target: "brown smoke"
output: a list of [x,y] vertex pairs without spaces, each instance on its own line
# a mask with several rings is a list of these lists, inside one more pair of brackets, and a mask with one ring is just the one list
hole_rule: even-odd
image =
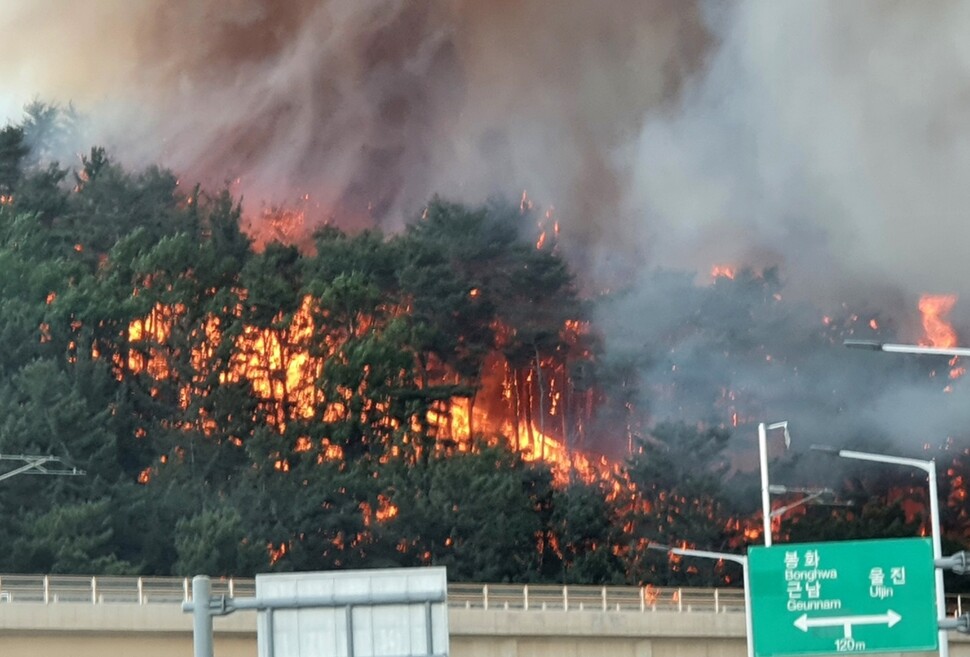
[[172,0],[135,3],[115,0],[85,5],[57,0],[23,1],[7,17],[20,36],[0,47],[0,75],[16,81],[8,98],[73,101],[94,119],[98,139],[133,165],[161,160],[190,178],[211,184],[236,179],[249,201],[290,202],[307,194],[316,213],[352,225],[375,222],[395,229],[415,214],[433,192],[477,202],[492,194],[517,195],[524,189],[565,216],[584,218],[573,223],[577,240],[612,229],[604,220],[614,212],[629,173],[616,164],[611,153],[638,134],[646,113],[674,97],[686,74],[698,66],[708,40],[694,2],[621,0],[604,5],[583,0],[450,0],[442,2],[355,0]]
[[712,263],[782,264],[791,277],[842,301],[844,278],[901,282],[907,292],[951,292],[949,281],[963,281],[967,171],[970,155],[965,107],[970,96],[970,57],[963,38],[970,14],[961,2],[821,3],[715,2],[672,0],[442,0],[434,3],[411,0],[98,0],[10,0],[0,18],[5,37],[0,42],[0,110],[16,121],[20,106],[34,98],[75,104],[94,122],[93,138],[133,166],[159,161],[212,187],[235,179],[250,211],[265,203],[293,202],[308,194],[308,222],[332,218],[348,226],[376,223],[394,230],[414,216],[433,192],[475,203],[495,193],[515,197],[524,189],[543,206],[554,205],[563,229],[563,246],[587,272],[609,259],[708,270]]

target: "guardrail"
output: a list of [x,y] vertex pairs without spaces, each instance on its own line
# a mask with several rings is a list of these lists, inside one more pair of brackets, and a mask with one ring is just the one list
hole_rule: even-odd
[[[66,603],[108,604],[115,603],[140,604],[178,604],[191,599],[191,580],[187,578],[167,577],[89,576],[59,575],[18,575],[0,575],[0,603],[41,603],[45,604]],[[255,596],[255,579],[212,579],[213,595],[233,597]]]
[[744,612],[743,590],[737,589],[706,589],[655,587],[651,586],[637,587],[609,586],[604,587],[580,586],[486,584],[454,583],[449,585],[448,594],[449,606],[474,609],[547,610],[582,611],[586,610],[609,611],[651,611],[662,610],[684,612],[697,611]]
[[[744,612],[743,592],[738,589],[708,589],[610,586],[606,587],[579,586],[489,584],[452,583],[448,589],[449,606],[471,609],[546,610],[580,611],[584,610],[643,611],[664,610],[687,611]],[[190,578],[50,575],[0,575],[0,603],[84,604],[178,604],[191,599],[191,582]],[[213,578],[211,582],[213,596],[250,597],[255,595],[255,579]]]
[[[743,591],[738,589],[608,586],[604,587],[582,586],[453,583],[448,586],[449,607],[484,610],[559,611],[613,611],[646,612],[654,611],[740,613],[744,611]],[[0,605],[25,603],[44,604],[180,604],[191,599],[191,582],[189,578],[165,577],[88,576],[59,575],[0,575]],[[213,597],[251,597],[255,595],[255,579],[213,578],[211,584]],[[970,599],[961,595],[950,595],[947,608],[957,615],[962,614]]]

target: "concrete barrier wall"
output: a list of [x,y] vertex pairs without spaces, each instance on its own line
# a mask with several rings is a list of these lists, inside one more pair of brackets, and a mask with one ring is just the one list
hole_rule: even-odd
[[[2,604],[0,608],[0,654],[4,657],[111,657],[132,655],[138,657],[193,656],[191,615],[182,612],[178,605],[156,605]],[[215,649],[217,657],[256,657],[255,613],[239,613],[215,619]]]
[[[746,657],[743,615],[735,613],[685,612],[522,611],[451,609],[449,615],[451,654],[455,657]],[[133,655],[140,657],[192,657],[191,617],[175,605],[154,605],[0,604],[0,656],[5,657],[111,657]],[[257,657],[254,612],[238,612],[215,620],[215,657]],[[970,657],[970,641],[962,635],[951,634],[951,657]],[[927,657],[936,653],[908,653]]]
[[654,612],[556,612],[484,611],[452,609],[449,616],[451,650],[456,657],[656,657],[746,657],[743,616],[739,614]]

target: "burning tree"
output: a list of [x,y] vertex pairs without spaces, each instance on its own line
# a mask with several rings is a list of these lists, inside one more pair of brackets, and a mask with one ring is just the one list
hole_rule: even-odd
[[[807,398],[802,417],[837,415],[845,403],[873,398],[853,375],[835,381],[822,374],[838,359],[819,356],[848,331],[887,331],[876,317],[861,318],[848,310],[819,322],[806,305],[786,306],[777,271],[724,270],[707,286],[684,274],[657,274],[595,304],[582,300],[549,231],[536,247],[528,207],[498,203],[472,208],[435,198],[402,234],[387,236],[373,230],[350,234],[324,224],[302,245],[254,240],[241,229],[242,206],[228,194],[183,187],[173,173],[154,168],[132,174],[113,162],[102,149],[91,149],[74,172],[25,153],[24,132],[10,128],[0,139],[0,342],[0,451],[62,453],[93,475],[83,481],[49,482],[34,488],[21,478],[0,489],[0,531],[21,537],[14,550],[0,555],[0,570],[68,570],[86,561],[102,571],[152,573],[343,567],[356,565],[446,563],[463,579],[705,583],[737,581],[729,570],[704,571],[643,557],[644,540],[683,541],[705,548],[737,547],[745,538],[745,513],[726,496],[728,430],[753,418],[768,404]],[[626,447],[632,457],[625,466],[593,456],[596,447],[616,455]],[[954,460],[950,499],[960,501],[962,464]],[[83,529],[72,542],[53,535],[62,524]],[[625,309],[634,322],[624,327],[605,318]],[[197,536],[202,529],[215,550],[202,549]],[[668,416],[685,424],[660,424]]]
[[[468,554],[464,535],[418,550],[421,532],[399,519],[404,474],[432,467],[462,451],[467,463],[490,462],[522,479],[540,475],[490,451],[509,433],[527,460],[562,459],[563,472],[571,468],[555,436],[573,431],[580,411],[562,401],[569,388],[564,359],[583,357],[565,321],[582,319],[569,274],[559,257],[520,238],[522,214],[500,206],[472,210],[436,199],[406,234],[389,238],[373,231],[349,235],[326,225],[315,233],[310,251],[274,242],[257,251],[240,228],[241,209],[227,193],[209,195],[197,188],[184,191],[174,175],[154,168],[132,175],[113,163],[102,149],[91,149],[68,185],[68,171],[57,166],[23,168],[22,133],[11,132],[6,157],[13,194],[0,208],[0,264],[4,269],[4,292],[7,393],[0,403],[19,408],[24,428],[0,433],[0,450],[29,446],[26,423],[43,411],[18,401],[38,385],[51,420],[75,396],[73,420],[42,432],[92,473],[114,483],[98,494],[92,485],[76,484],[50,498],[63,504],[94,498],[127,509],[110,522],[118,567],[161,573],[199,561],[189,533],[207,518],[219,520],[219,539],[238,531],[237,552],[218,559],[221,564],[251,563],[248,551],[255,546],[279,567],[346,565],[382,551],[394,559],[449,559],[439,550]],[[33,520],[17,513],[6,516],[15,534]],[[27,496],[23,485],[4,490],[3,504]],[[541,542],[538,528],[523,534],[530,546]],[[399,537],[386,548],[392,522]],[[253,522],[257,508],[269,522]],[[244,522],[222,509],[233,506]]]
[[730,467],[725,451],[730,434],[723,429],[694,427],[683,424],[661,424],[639,442],[628,463],[629,484],[627,521],[632,540],[629,557],[640,581],[672,581],[689,585],[715,585],[739,580],[739,573],[729,564],[687,563],[647,549],[649,542],[697,547],[729,553],[744,541],[736,529],[729,529],[738,511],[730,506],[726,482]]

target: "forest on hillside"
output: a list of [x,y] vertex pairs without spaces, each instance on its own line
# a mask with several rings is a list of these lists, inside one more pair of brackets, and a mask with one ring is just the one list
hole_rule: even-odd
[[[428,565],[447,565],[452,580],[499,582],[638,583],[704,585],[737,583],[740,573],[729,564],[688,563],[645,548],[650,541],[732,552],[761,539],[756,476],[731,463],[731,430],[750,410],[724,391],[723,379],[740,357],[763,363],[763,342],[743,343],[749,327],[781,320],[778,272],[747,272],[699,288],[683,275],[656,274],[695,319],[679,328],[717,345],[704,369],[667,368],[671,381],[644,380],[640,367],[677,354],[660,342],[607,353],[598,313],[622,293],[593,298],[581,288],[552,239],[539,241],[530,207],[498,201],[475,207],[434,198],[402,233],[346,232],[324,223],[300,244],[254,237],[243,229],[243,206],[226,189],[214,192],[181,183],[175,173],[159,168],[129,171],[96,146],[71,167],[50,157],[61,114],[36,104],[21,123],[0,130],[0,455],[49,454],[85,471],[84,477],[17,476],[0,482],[0,572],[250,575],[261,571]],[[790,539],[915,535],[926,518],[906,506],[921,501],[919,484],[878,475],[841,477],[839,506],[803,507],[778,527]],[[955,449],[943,485],[950,542],[961,545],[967,532],[962,475],[970,459]],[[830,323],[798,335],[801,346],[828,344],[840,335]],[[684,391],[683,416],[668,422],[656,410]]]

